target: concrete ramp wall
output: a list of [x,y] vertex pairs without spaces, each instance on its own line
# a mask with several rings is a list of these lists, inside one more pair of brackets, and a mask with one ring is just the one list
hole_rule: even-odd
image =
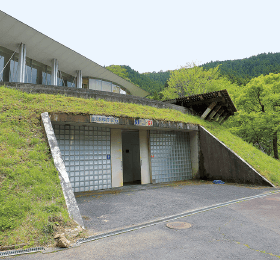
[[200,162],[199,171],[201,179],[214,180],[220,180],[232,183],[249,184],[270,186],[274,187],[275,186],[271,183],[261,175],[251,166],[244,160],[220,141],[213,135],[204,128],[205,127],[199,126],[200,138]]

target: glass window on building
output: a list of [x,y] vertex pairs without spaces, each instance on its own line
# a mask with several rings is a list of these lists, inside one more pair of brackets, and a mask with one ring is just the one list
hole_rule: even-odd
[[26,58],[25,75],[25,83],[42,84],[42,79],[41,82],[37,82],[40,81],[37,79],[39,75],[38,70],[35,65],[33,60],[28,58]]
[[58,71],[57,84],[57,86],[65,86],[65,83],[64,78],[61,71]]
[[112,92],[115,93],[120,93],[120,87],[114,84],[112,86]]
[[75,77],[74,77],[71,75],[67,74],[63,72],[60,73],[62,73],[63,85],[63,86],[74,87],[76,86],[75,80],[76,81]]
[[49,66],[45,65],[45,68],[42,73],[42,84],[45,85],[51,85],[51,68]]
[[102,82],[102,91],[112,92],[112,83],[111,82],[103,81]]
[[46,71],[48,66],[34,60],[27,58],[26,61],[26,65],[27,69],[25,77],[27,77],[26,78],[25,82],[29,83],[38,84],[46,84]]
[[73,76],[71,80],[67,80],[67,87],[76,87],[75,79]]
[[102,90],[102,82],[101,80],[93,79],[89,79],[89,89],[96,90]]
[[[1,46],[0,47],[0,81],[2,81],[6,82],[10,80],[10,69],[11,61],[9,64],[8,62],[12,57],[13,59],[13,51],[11,51]],[[4,68],[5,66],[5,70]],[[14,67],[14,64],[13,65]]]
[[89,89],[89,79],[87,78],[83,78],[82,81],[82,88],[87,89]]
[[10,67],[9,78],[9,82],[17,82],[17,75],[18,61],[17,57],[14,57],[17,55],[14,55],[13,59],[10,62]]

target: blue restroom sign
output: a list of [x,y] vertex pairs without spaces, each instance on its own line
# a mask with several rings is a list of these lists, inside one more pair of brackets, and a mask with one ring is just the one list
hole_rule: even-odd
[[111,158],[111,156],[109,155],[107,155],[107,160],[110,160]]
[[135,119],[134,121],[134,125],[141,126],[153,126],[153,120],[147,119]]

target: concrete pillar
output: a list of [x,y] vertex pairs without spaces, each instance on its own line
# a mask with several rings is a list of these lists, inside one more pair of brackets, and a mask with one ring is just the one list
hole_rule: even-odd
[[79,88],[82,88],[82,71],[81,70],[77,70],[77,86],[75,87]]
[[217,103],[216,102],[212,102],[209,106],[205,111],[201,117],[201,119],[205,119],[207,116],[212,110],[216,105]]
[[58,80],[58,63],[57,59],[53,59],[52,62],[51,69],[52,67],[51,81],[51,85],[57,86]]
[[146,130],[139,130],[139,135],[140,153],[141,172],[141,184],[146,184],[151,183],[150,169],[149,164],[149,158],[150,160],[149,153],[149,148],[148,131]]
[[191,156],[192,174],[193,179],[198,179],[200,178],[199,171],[199,132],[197,131],[192,131],[189,133],[190,137],[190,144]]
[[25,44],[21,43],[20,45],[19,52],[18,62],[17,75],[17,82],[24,83],[25,79],[25,72],[26,56],[26,48]]
[[122,152],[122,134],[121,129],[111,129],[111,157],[112,177],[112,187],[119,187],[123,186],[123,171]]

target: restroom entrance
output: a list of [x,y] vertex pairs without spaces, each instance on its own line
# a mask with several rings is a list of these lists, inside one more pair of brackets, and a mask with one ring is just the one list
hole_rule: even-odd
[[141,184],[141,173],[140,154],[139,135],[139,131],[137,130],[122,130],[122,149],[123,171],[123,181],[124,185],[139,184]]

